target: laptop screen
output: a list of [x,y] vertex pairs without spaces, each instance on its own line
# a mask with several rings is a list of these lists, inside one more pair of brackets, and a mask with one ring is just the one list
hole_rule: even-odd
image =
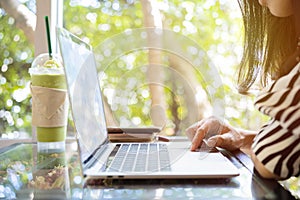
[[84,162],[99,146],[107,141],[107,133],[105,115],[104,110],[96,66],[95,60],[91,46],[86,43],[68,31],[62,28],[57,28],[57,36],[59,40],[61,54],[63,59],[66,78],[68,89],[70,105],[80,147],[81,155]]

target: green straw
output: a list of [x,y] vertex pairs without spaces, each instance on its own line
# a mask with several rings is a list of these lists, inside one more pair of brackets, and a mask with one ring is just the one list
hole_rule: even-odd
[[47,35],[48,49],[48,51],[50,59],[52,59],[52,52],[51,43],[50,32],[49,23],[48,16],[45,16],[46,31]]

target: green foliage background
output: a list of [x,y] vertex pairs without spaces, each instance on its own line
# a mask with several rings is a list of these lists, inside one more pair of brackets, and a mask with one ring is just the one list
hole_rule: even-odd
[[[265,119],[253,108],[253,97],[248,97],[237,94],[234,84],[234,75],[238,62],[241,51],[242,31],[241,18],[237,2],[227,1],[210,1],[200,0],[198,1],[158,1],[160,10],[163,16],[164,27],[168,29],[173,30],[195,41],[210,57],[218,69],[223,80],[225,97],[219,93],[219,97],[225,102],[226,106],[225,110],[226,118],[231,124],[244,127],[257,129]],[[72,2],[69,4],[65,2],[64,17],[64,26],[72,32],[87,41],[96,49],[99,44],[107,39],[128,29],[143,28],[143,13],[141,12],[142,6],[140,1],[134,1],[130,3],[122,1],[106,2],[97,3],[92,6],[87,4],[78,4]],[[134,72],[135,78],[140,80],[145,80],[143,68],[136,68],[147,64],[147,51],[141,51],[132,53],[134,58],[133,66],[126,67],[126,56],[113,62],[105,72],[102,85],[105,88],[115,87],[117,83],[121,89],[115,93],[128,101],[133,95],[130,87],[126,88],[127,85],[126,80],[121,80],[120,76],[130,70]],[[128,115],[130,119],[139,116],[145,124],[150,123],[148,114],[141,115],[143,109],[150,104],[149,99],[144,99],[133,105],[117,105],[115,112],[118,118]],[[169,106],[176,103],[170,94],[166,92]],[[168,114],[168,118],[174,121],[174,114],[169,109]],[[184,114],[188,114],[184,107],[179,107]],[[135,91],[135,96],[139,97],[139,91]],[[170,85],[170,90],[175,91],[176,89]],[[77,13],[76,17],[70,13]],[[84,22],[84,27],[80,24]],[[204,89],[208,85],[203,85]],[[144,105],[139,105],[141,101]],[[114,6],[117,2],[117,8]]]
[[[252,128],[256,129],[265,119],[253,108],[252,103],[253,97],[249,97],[238,95],[234,88],[234,72],[239,60],[242,35],[241,17],[238,9],[237,2],[228,1],[207,1],[203,0],[183,1],[157,1],[161,4],[159,7],[164,19],[164,26],[169,29],[176,31],[196,41],[207,53],[214,62],[222,78],[226,95],[224,99],[226,106],[225,110],[226,118],[231,124],[241,126],[245,128]],[[16,28],[14,23],[14,19],[6,15],[5,11],[1,9],[0,22],[0,65],[1,69],[0,82],[0,134],[3,137],[18,137],[23,133],[31,133],[31,107],[30,102],[31,98],[29,90],[30,78],[28,73],[28,69],[33,59],[33,47],[27,40],[22,31]],[[127,29],[143,28],[143,17],[140,1],[71,1],[64,1],[64,26],[72,32],[88,42],[94,47],[98,45],[106,39]],[[121,58],[112,64],[116,66],[122,66],[109,71],[106,77],[115,77],[122,70],[126,70],[125,66],[126,62]],[[134,59],[133,66],[142,66],[147,62],[146,55],[147,51],[141,51],[134,54]],[[130,109],[131,116],[135,116],[142,112],[143,106],[132,106]],[[103,86],[108,87],[117,83],[123,85],[119,81],[107,78]],[[168,96],[168,101],[173,101],[172,96]],[[26,5],[30,5],[32,1],[28,0]],[[129,111],[124,108],[122,112],[124,113]],[[168,113],[169,117],[172,117],[172,113]],[[146,114],[142,120],[146,120]],[[149,99],[145,104],[149,104]],[[130,97],[135,94],[130,94]]]
[[5,133],[7,137],[11,137],[13,132],[15,136],[19,136],[24,132],[30,132],[31,128],[30,126],[31,122],[31,114],[30,97],[28,89],[29,79],[29,75],[27,71],[33,58],[33,45],[30,44],[22,31],[14,27],[14,19],[6,15],[3,10],[0,10],[0,87],[0,136]]

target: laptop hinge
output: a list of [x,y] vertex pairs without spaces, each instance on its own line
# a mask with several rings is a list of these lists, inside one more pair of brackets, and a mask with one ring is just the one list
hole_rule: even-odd
[[102,155],[103,155],[103,154],[107,148],[109,142],[110,142],[107,138],[103,143],[104,144],[99,145],[99,146],[84,162],[84,164],[83,169],[87,169],[89,168],[97,162],[98,158]]

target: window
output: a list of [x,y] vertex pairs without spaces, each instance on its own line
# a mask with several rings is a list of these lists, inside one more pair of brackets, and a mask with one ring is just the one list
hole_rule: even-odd
[[[98,1],[94,0],[88,1],[73,0],[57,1],[42,1],[24,0],[22,4],[26,6],[32,14],[37,14],[36,39],[35,54],[48,51],[45,40],[44,14],[51,16],[51,37],[55,37],[54,30],[55,24],[62,25],[94,47],[98,63],[111,52],[101,52],[100,46],[105,41],[119,34],[124,35],[124,31],[153,26],[164,28],[196,42],[210,59],[206,64],[213,63],[222,78],[226,98],[220,94],[218,98],[223,101],[224,117],[236,125],[252,128],[257,126],[257,120],[251,120],[257,117],[252,106],[251,97],[241,97],[233,92],[231,88],[234,88],[232,79],[235,67],[237,66],[241,50],[240,44],[241,38],[241,18],[237,3],[229,0],[223,1],[133,1]],[[126,52],[110,62],[104,69],[99,66],[99,73],[102,77],[101,82],[107,105],[110,111],[111,123],[128,126],[152,125],[151,111],[162,110],[166,117],[163,125],[169,128],[166,134],[177,134],[176,131],[199,119],[204,112],[206,105],[214,97],[207,95],[210,83],[205,82],[200,74],[192,78],[193,71],[188,72],[183,77],[184,66],[189,65],[171,53],[162,51],[159,58],[161,69],[167,69],[161,81],[163,99],[159,101],[159,106],[151,105],[153,101],[151,92],[147,84],[147,66],[158,61],[149,57],[150,49],[145,48],[135,51]],[[1,74],[0,78],[1,100],[0,121],[1,125],[0,129],[1,137],[19,137],[24,133],[31,134],[31,121],[30,94],[29,90],[30,78],[27,71],[34,56],[33,45],[28,38],[28,32],[23,33],[19,28],[15,28],[16,20],[2,8],[1,13],[1,35],[3,48],[1,50]],[[174,80],[182,75],[183,79],[175,84]],[[198,101],[203,103],[199,106],[192,104]],[[57,49],[54,38],[52,40],[54,49]],[[151,12],[145,10],[147,6],[151,8]],[[186,125],[178,127],[184,120]],[[170,73],[170,71],[176,71],[178,75]],[[193,69],[197,71],[199,66],[195,66]],[[249,110],[255,114],[249,116]],[[119,78],[126,73],[127,77]],[[18,2],[15,0],[10,0],[9,2]],[[191,104],[190,99],[195,99]],[[195,51],[191,48],[191,54]],[[203,88],[196,92],[197,88]],[[194,113],[194,109],[200,111]]]
[[[161,117],[163,112],[167,117],[158,120],[167,128],[166,134],[178,134],[177,130],[182,129],[209,113],[211,109],[206,109],[213,99],[219,98],[224,106],[220,106],[225,118],[236,124],[252,127],[256,127],[256,122],[249,123],[248,110],[255,113],[250,97],[242,97],[236,93],[228,94],[234,87],[232,78],[240,57],[242,36],[241,17],[237,2],[227,1],[130,1],[79,1],[72,0],[64,2],[64,26],[69,30],[93,46],[97,60],[102,89],[107,101],[107,105],[111,112],[106,115],[111,117],[110,123],[125,126],[146,126],[155,123],[151,111],[159,110]],[[156,58],[150,57],[151,49],[147,48],[135,49],[130,49],[118,55],[111,49],[101,49],[103,44],[110,40],[115,40],[120,37],[120,42],[115,42],[114,46],[133,46],[129,38],[136,33],[136,30],[154,26],[174,32],[193,41],[199,45],[203,54],[207,54],[210,59],[207,63],[189,67],[195,71],[188,70],[189,63],[169,52],[163,51],[152,53],[156,54]],[[202,73],[197,76],[193,76],[202,69],[203,65],[215,66],[224,84],[224,90],[215,96],[209,95],[209,83],[202,78],[206,76]],[[162,86],[163,93],[158,93],[157,102],[153,104],[153,91],[148,87],[149,77],[149,66],[154,64],[159,65],[153,74],[156,85]],[[118,51],[124,51],[120,47]],[[127,30],[128,35],[124,34]]]

